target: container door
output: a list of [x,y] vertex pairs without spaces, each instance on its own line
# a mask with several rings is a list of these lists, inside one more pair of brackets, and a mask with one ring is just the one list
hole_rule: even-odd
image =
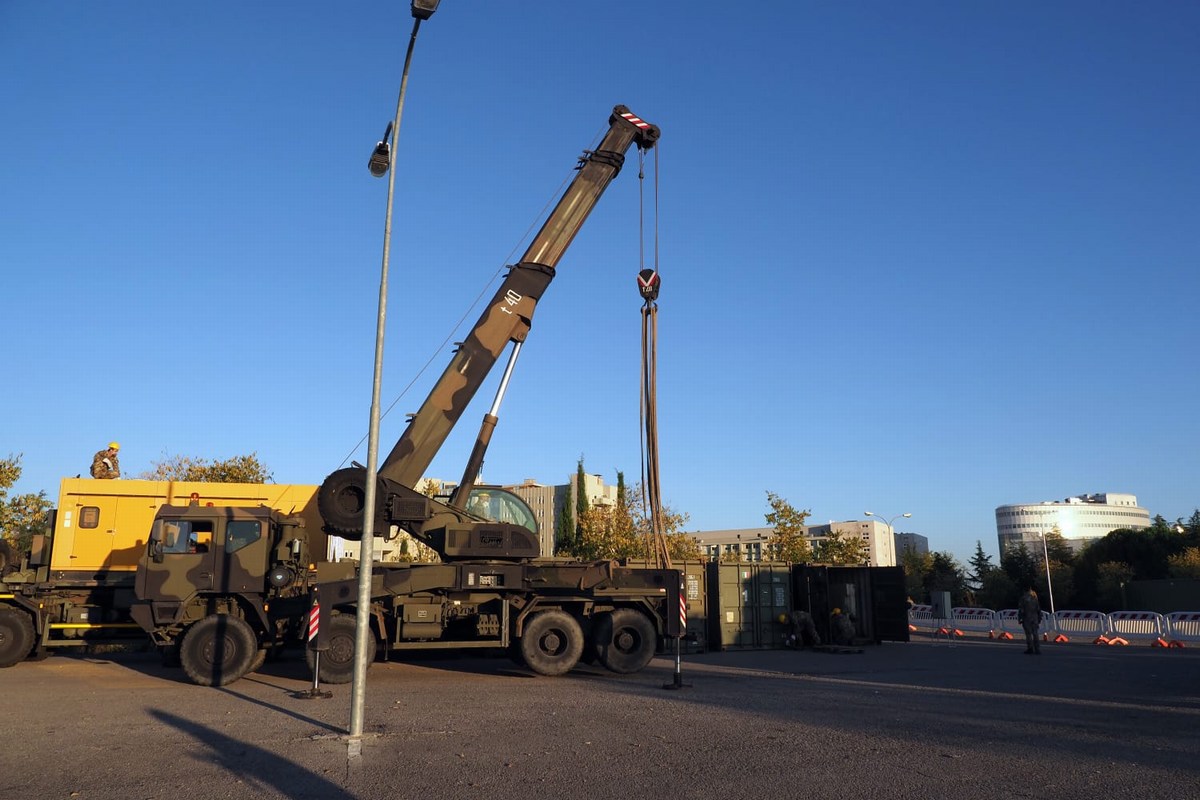
[[904,571],[902,567],[878,567],[870,569],[872,606],[874,622],[874,637],[876,641],[909,641],[909,634],[907,614],[907,600]]

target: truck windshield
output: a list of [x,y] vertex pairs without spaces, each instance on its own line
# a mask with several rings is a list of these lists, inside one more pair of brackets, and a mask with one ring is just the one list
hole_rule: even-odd
[[519,497],[508,491],[493,487],[476,487],[471,490],[466,506],[467,513],[494,522],[510,523],[524,527],[536,535],[538,531],[538,524],[530,507]]

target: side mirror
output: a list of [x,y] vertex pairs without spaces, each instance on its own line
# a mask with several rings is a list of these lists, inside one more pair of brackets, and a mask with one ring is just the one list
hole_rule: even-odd
[[156,563],[162,563],[164,559],[163,554],[163,545],[161,541],[156,538],[151,538],[149,545],[151,559]]

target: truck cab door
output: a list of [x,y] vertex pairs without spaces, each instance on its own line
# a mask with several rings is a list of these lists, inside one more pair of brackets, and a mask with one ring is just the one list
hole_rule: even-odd
[[231,518],[226,521],[219,571],[217,575],[217,585],[222,593],[262,592],[264,588],[269,559],[268,550],[271,543],[266,528],[267,523],[263,519]]
[[161,519],[154,522],[156,529],[151,537],[150,552],[143,561],[139,572],[136,592],[139,599],[155,601],[186,601],[197,593],[213,591],[218,554],[214,539],[215,525],[213,519]]

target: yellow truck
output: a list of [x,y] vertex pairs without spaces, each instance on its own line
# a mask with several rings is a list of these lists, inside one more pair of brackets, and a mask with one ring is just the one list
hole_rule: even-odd
[[30,551],[4,565],[0,574],[0,667],[8,667],[28,658],[40,658],[61,647],[77,647],[99,642],[134,638],[145,640],[147,635],[130,616],[139,561],[143,559],[155,516],[163,505],[266,508],[303,521],[311,554],[324,559],[326,543],[316,505],[317,486],[282,484],[252,484],[67,478],[62,480],[58,501],[46,533],[35,536]]

